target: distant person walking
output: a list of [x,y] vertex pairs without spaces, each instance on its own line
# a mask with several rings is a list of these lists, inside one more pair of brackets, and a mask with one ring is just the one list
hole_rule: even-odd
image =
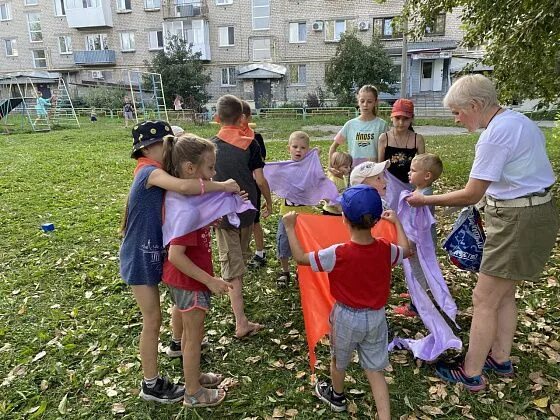
[[182,96],[178,95],[175,95],[175,98],[173,102],[175,112],[183,109],[182,106],[184,102]]

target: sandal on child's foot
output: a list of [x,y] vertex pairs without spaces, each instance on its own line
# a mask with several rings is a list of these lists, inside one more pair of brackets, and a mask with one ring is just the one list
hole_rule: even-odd
[[210,389],[202,387],[193,395],[187,395],[185,392],[184,398],[183,405],[190,408],[205,407],[211,407],[219,405],[225,399],[226,395],[225,390],[221,389]]
[[276,281],[277,287],[278,288],[286,288],[289,286],[290,282],[290,273],[288,272],[282,272],[278,277]]
[[199,378],[199,382],[202,387],[210,388],[214,388],[218,386],[224,379],[223,375],[210,372],[206,373],[201,373]]

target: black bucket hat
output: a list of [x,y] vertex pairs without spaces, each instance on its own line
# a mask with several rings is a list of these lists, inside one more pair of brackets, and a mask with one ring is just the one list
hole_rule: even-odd
[[173,135],[173,132],[170,125],[164,121],[145,121],[134,126],[132,130],[133,141],[132,156],[139,150],[150,145],[163,140],[164,136]]

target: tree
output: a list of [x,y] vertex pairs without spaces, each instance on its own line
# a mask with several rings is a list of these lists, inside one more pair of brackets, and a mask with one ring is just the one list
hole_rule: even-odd
[[152,72],[161,73],[167,103],[170,107],[176,94],[183,97],[186,104],[194,108],[198,108],[209,100],[209,96],[206,90],[206,86],[211,80],[210,76],[205,70],[204,65],[201,59],[201,52],[192,52],[192,45],[177,36],[172,36],[168,41],[166,51],[159,51],[154,58],[151,63],[145,62]]
[[540,99],[542,104],[560,103],[560,26],[558,18],[560,14],[560,2],[547,0],[520,1],[468,0],[408,0],[403,11],[403,19],[407,18],[412,37],[421,37],[426,29],[440,13],[449,12],[454,8],[462,8],[461,17],[465,34],[463,45],[470,47],[485,46],[484,64],[494,66],[492,77],[496,83],[502,100]]
[[367,84],[373,84],[382,92],[392,92],[396,91],[392,86],[399,80],[399,76],[393,63],[377,37],[373,37],[370,45],[363,44],[353,32],[342,34],[334,56],[328,63],[325,78],[325,83],[334,94],[340,104],[355,104],[354,88]]

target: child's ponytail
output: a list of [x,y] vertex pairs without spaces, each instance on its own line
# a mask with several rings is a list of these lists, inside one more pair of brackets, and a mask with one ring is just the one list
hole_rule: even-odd
[[177,171],[173,161],[174,149],[177,142],[179,138],[174,136],[169,135],[169,136],[164,137],[163,142],[163,158],[162,158],[164,170],[169,174],[173,176],[178,177]]
[[373,94],[376,101],[376,105],[375,105],[373,110],[372,111],[373,115],[376,116],[378,115],[378,96],[379,98],[378,89],[373,85],[368,84],[370,85],[363,85],[359,90],[357,96],[361,93],[369,92]]

